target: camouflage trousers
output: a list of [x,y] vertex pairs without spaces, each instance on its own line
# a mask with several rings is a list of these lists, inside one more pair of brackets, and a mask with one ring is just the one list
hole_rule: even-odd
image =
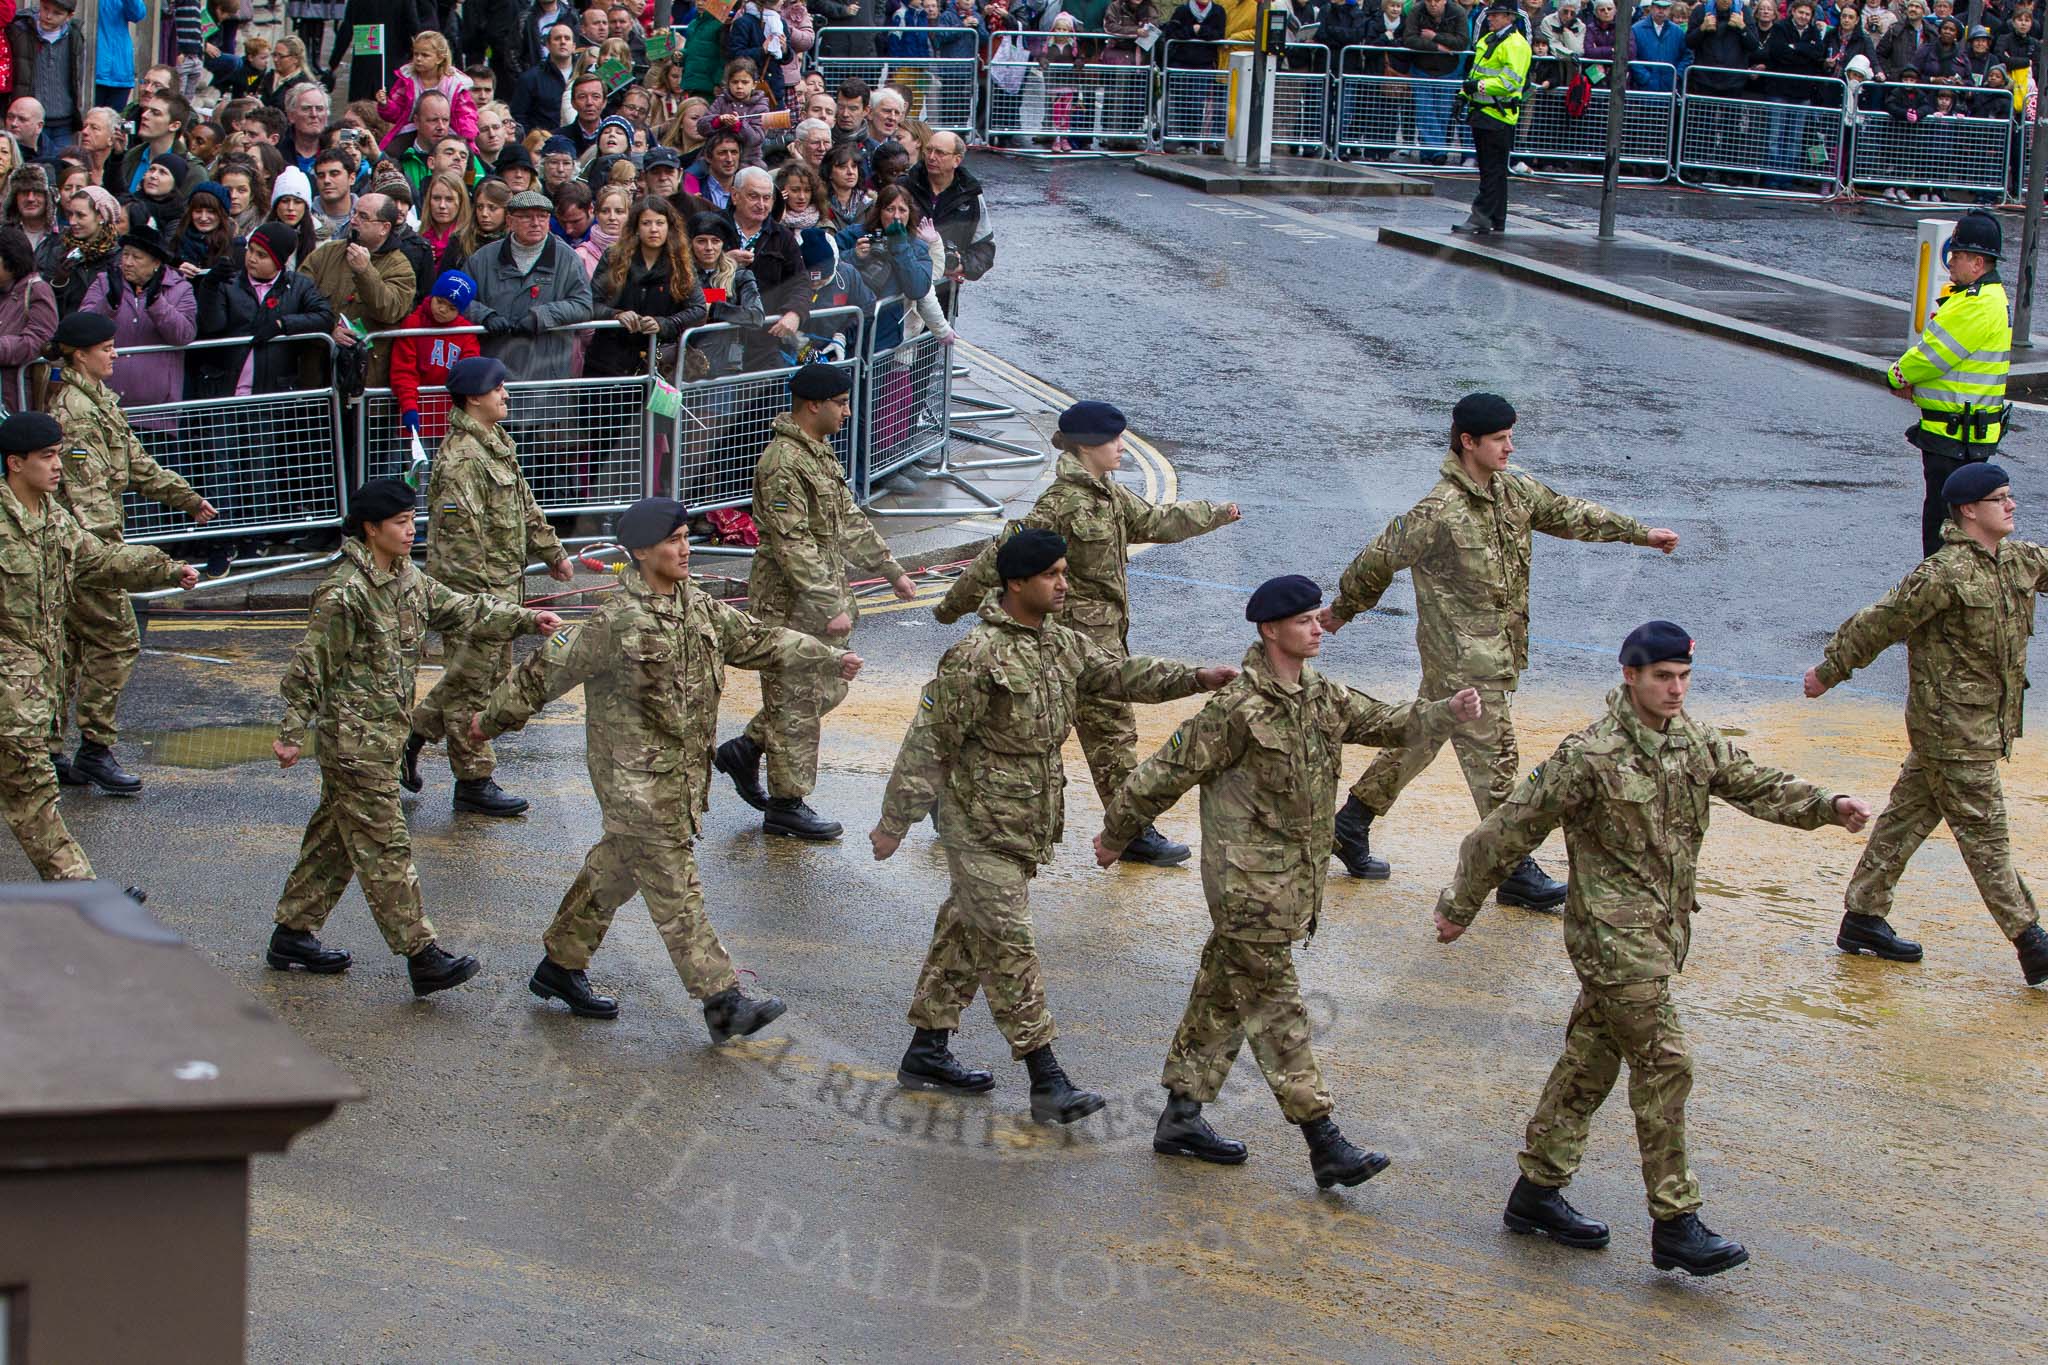
[[653,922],[688,993],[700,1001],[739,984],[735,969],[705,912],[703,891],[691,843],[682,840],[646,838],[608,832],[587,854],[583,867],[563,898],[543,938],[548,956],[565,969],[584,970],[603,941],[617,909],[638,893],[644,897]]
[[1876,818],[1844,897],[1848,911],[1887,918],[1892,907],[1895,887],[1908,861],[1936,826],[1946,820],[1984,902],[2008,941],[2016,938],[2039,919],[2032,894],[2012,865],[2006,806],[1995,760],[1928,760],[1909,753],[1882,813]]
[[[1074,723],[1099,800],[1106,805],[1123,786],[1137,765],[1138,734],[1132,704],[1094,694],[1080,696],[1074,712]],[[1128,645],[1120,628],[1072,626],[1121,660],[1128,657]]]
[[1018,1059],[1055,1039],[1056,1031],[1048,1008],[1028,905],[1028,888],[1036,868],[1006,854],[945,846],[952,889],[939,911],[927,958],[920,973],[908,1018],[914,1028],[953,1031],[979,988],[986,989],[991,1014]]
[[139,659],[141,646],[137,622],[128,593],[77,587],[65,619],[64,665],[58,705],[54,707],[50,748],[53,753],[62,746],[66,721],[74,696],[79,733],[84,740],[112,747],[117,737],[116,715],[119,701]]
[[[1450,739],[1481,819],[1506,800],[1517,780],[1519,759],[1511,712],[1512,692],[1481,687],[1482,718],[1453,730]],[[1381,750],[1350,791],[1377,816],[1386,814],[1402,790],[1433,761],[1445,740],[1438,738]],[[1439,700],[1452,695],[1463,686],[1425,678],[1417,700]]]
[[492,776],[495,770],[495,753],[489,740],[477,745],[468,735],[467,718],[483,708],[493,690],[506,678],[512,668],[512,647],[510,641],[488,644],[443,635],[446,656],[443,675],[413,710],[412,731],[430,742],[445,740],[452,774],[459,780],[478,780]]
[[92,879],[96,875],[82,850],[65,825],[58,808],[59,789],[47,748],[38,740],[25,737],[0,737],[0,806],[9,825],[40,878],[45,881]]
[[435,931],[423,912],[421,888],[412,859],[408,829],[401,805],[395,746],[382,746],[369,756],[329,755],[323,734],[320,758],[321,795],[276,910],[276,922],[285,928],[318,933],[353,878],[359,884],[379,929],[392,953],[409,956],[435,941]]
[[1692,1064],[1687,1041],[1669,995],[1667,978],[1610,987],[1583,986],[1570,1018],[1564,1051],[1550,1075],[1526,1133],[1519,1169],[1535,1184],[1553,1188],[1566,1186],[1580,1165],[1592,1117],[1609,1094],[1625,1061],[1629,1070],[1629,1090],[1650,1214],[1659,1221],[1697,1210],[1703,1200],[1686,1156],[1685,1107],[1692,1085]]
[[1205,1104],[1216,1099],[1246,1038],[1287,1120],[1298,1125],[1330,1114],[1333,1106],[1311,1046],[1311,1028],[1301,996],[1290,943],[1252,942],[1212,933],[1204,947],[1191,995],[1162,1072],[1162,1085],[1173,1092]]
[[[850,689],[834,669],[810,667],[793,669],[765,668],[759,671],[762,707],[748,722],[744,733],[764,751],[766,787],[773,798],[800,798],[808,796],[816,786],[823,717],[843,702]],[[818,634],[813,637],[835,648],[845,648],[851,632],[839,635]]]

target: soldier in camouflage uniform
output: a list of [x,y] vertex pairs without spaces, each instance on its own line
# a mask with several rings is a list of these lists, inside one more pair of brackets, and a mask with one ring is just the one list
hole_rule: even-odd
[[[106,385],[116,365],[114,320],[96,313],[74,313],[62,322],[55,337],[64,357],[64,382],[50,399],[50,411],[65,431],[67,460],[59,497],[87,532],[108,543],[121,543],[124,523],[123,494],[130,491],[187,513],[201,526],[214,517],[216,509],[177,474],[161,467],[144,449],[121,410],[119,397]],[[74,594],[66,621],[63,681],[47,743],[60,780],[76,786],[91,783],[110,795],[131,796],[141,791],[141,780],[121,768],[113,754],[118,703],[141,652],[137,622],[127,594],[114,588],[80,587]],[[67,709],[74,694],[81,741],[75,758],[68,764],[60,757]]]
[[702,1005],[714,1041],[754,1033],[784,1012],[780,999],[743,995],[730,959],[707,918],[692,846],[707,806],[711,751],[725,666],[824,670],[849,681],[861,667],[859,657],[794,631],[760,623],[699,591],[690,581],[686,510],[681,502],[653,497],[630,507],[618,524],[618,537],[636,561],[621,576],[622,589],[596,615],[537,653],[500,685],[470,725],[479,739],[520,727],[545,704],[580,684],[585,685],[587,764],[603,817],[604,837],[590,852],[544,936],[546,954],[529,983],[535,996],[561,999],[579,1016],[609,1018],[618,1014],[617,1001],[592,992],[585,973],[619,906],[640,892],[685,986]]
[[1625,1061],[1653,1227],[1653,1265],[1709,1276],[1747,1261],[1741,1245],[1711,1232],[1697,1218],[1701,1192],[1687,1160],[1684,1113],[1693,1064],[1668,988],[1688,956],[1698,863],[1712,796],[1759,818],[1805,830],[1834,822],[1855,833],[1868,818],[1868,806],[1763,765],[1684,711],[1694,644],[1680,627],[1658,620],[1637,628],[1622,646],[1623,684],[1610,695],[1607,716],[1571,736],[1462,842],[1454,881],[1437,902],[1438,939],[1452,942],[1470,925],[1499,876],[1562,823],[1573,871],[1564,916],[1564,942],[1581,982],[1564,1047],[1530,1123],[1504,1221],[1513,1232],[1546,1234],[1565,1245],[1596,1250],[1609,1242],[1607,1226],[1576,1212],[1560,1193],[1580,1164],[1592,1116],[1606,1099]]
[[322,794],[282,894],[266,961],[277,970],[299,967],[323,975],[347,970],[350,954],[322,945],[316,936],[353,877],[358,883],[390,950],[405,957],[416,996],[447,989],[475,976],[477,959],[444,952],[425,916],[399,793],[399,762],[414,702],[421,640],[426,630],[492,639],[555,631],[560,618],[481,595],[455,594],[412,566],[415,491],[401,480],[373,480],[350,496],[343,562],[316,591],[306,635],[294,653],[281,687],[287,707],[273,748],[282,767],[293,767],[313,733]]
[[1911,750],[1849,883],[1837,943],[1846,952],[1868,951],[1891,960],[1918,962],[1921,945],[1897,937],[1888,921],[1896,885],[1909,859],[1937,824],[1945,820],[1992,916],[2016,950],[2028,985],[2048,982],[2048,943],[2031,892],[2012,866],[2006,809],[1997,764],[2010,757],[2022,730],[2028,640],[2033,630],[2034,595],[2048,590],[2048,547],[2010,539],[2015,515],[2006,471],[1983,462],[1963,465],[1943,485],[1951,517],[1942,527],[1943,547],[1920,563],[1888,596],[1845,621],[1826,645],[1824,661],[1805,676],[1805,695],[1816,698],[1902,640],[1908,645],[1909,678],[1906,723]]
[[[761,537],[749,585],[749,610],[762,623],[794,629],[843,649],[860,613],[848,586],[849,568],[889,579],[899,600],[913,599],[917,590],[853,497],[831,443],[850,416],[851,378],[843,368],[811,363],[792,376],[790,412],[774,417],[774,436],[757,461],[751,509]],[[805,800],[816,784],[822,718],[846,698],[846,684],[830,671],[804,667],[788,673],[771,664],[760,671],[762,704],[741,735],[718,747],[715,762],[747,803],[762,812],[765,832],[810,840],[834,840],[844,832],[841,823],[821,818]],[[764,754],[768,773],[765,790],[759,773]]]
[[[1239,520],[1238,506],[1197,500],[1156,506],[1117,483],[1113,475],[1123,462],[1125,419],[1120,410],[1103,402],[1083,401],[1064,411],[1054,444],[1060,452],[1054,481],[1022,519],[1005,527],[1005,537],[1023,525],[1044,528],[1064,537],[1069,547],[1070,595],[1060,622],[1119,657],[1127,656],[1130,619],[1127,565],[1130,544],[1178,542]],[[1135,716],[1129,704],[1109,697],[1085,697],[1074,720],[1099,800],[1107,804],[1137,765]],[[997,547],[992,545],[963,573],[934,611],[938,621],[948,624],[973,611],[1000,586],[993,566]],[[1187,846],[1167,839],[1149,824],[1123,849],[1123,860],[1158,866],[1175,866],[1191,856]]]
[[[551,578],[566,583],[573,577],[570,561],[520,470],[515,442],[503,425],[509,404],[506,366],[492,357],[469,357],[450,367],[446,387],[452,399],[448,433],[432,463],[428,492],[429,539],[426,562],[428,575],[454,591],[491,596],[514,605],[522,602],[525,566],[530,556],[546,562]],[[453,808],[491,816],[516,816],[527,809],[527,800],[504,792],[494,780],[495,755],[490,745],[472,746],[464,724],[449,725],[449,717],[473,714],[512,668],[510,641],[446,640],[443,676],[415,709],[403,759],[401,783],[409,792],[423,789],[417,758],[425,743],[446,738],[455,783]]]
[[1237,674],[1234,668],[1199,669],[1159,659],[1118,656],[1051,619],[1066,601],[1066,544],[1057,534],[1026,527],[1003,544],[995,561],[1004,591],[983,604],[980,624],[944,655],[937,676],[927,685],[887,786],[881,819],[869,836],[878,860],[892,856],[910,827],[939,805],[941,840],[951,875],[951,893],[942,905],[908,1016],[915,1033],[897,1073],[901,1084],[979,1093],[994,1087],[992,1073],[964,1068],[948,1049],[948,1037],[979,987],[987,991],[991,1014],[1030,1075],[1032,1116],[1040,1121],[1072,1122],[1103,1107],[1102,1096],[1073,1087],[1053,1055],[1054,1026],[1046,1002],[1027,901],[1028,884],[1062,836],[1065,780],[1060,751],[1082,697],[1101,694],[1128,701],[1161,702],[1222,686]]
[[[1581,499],[1559,494],[1510,464],[1514,407],[1496,395],[1477,393],[1462,398],[1452,411],[1451,452],[1432,491],[1410,511],[1395,519],[1348,567],[1322,625],[1332,632],[1380,601],[1395,574],[1407,567],[1414,581],[1421,669],[1420,698],[1440,698],[1472,685],[1485,701],[1482,722],[1454,733],[1452,742],[1480,816],[1484,817],[1506,797],[1519,770],[1510,699],[1527,664],[1532,531],[1583,541],[1623,541],[1671,553],[1679,537]],[[1352,876],[1378,880],[1389,876],[1388,864],[1370,853],[1369,827],[1437,754],[1440,742],[1381,751],[1357,782],[1335,820],[1335,852]],[[1566,888],[1525,857],[1497,888],[1501,904],[1550,911],[1565,901]]]
[[1345,1140],[1332,1119],[1290,948],[1313,934],[1321,905],[1343,743],[1382,745],[1443,739],[1456,723],[1478,717],[1478,691],[1467,688],[1448,700],[1389,707],[1320,675],[1306,663],[1321,650],[1320,589],[1308,578],[1290,575],[1270,580],[1253,593],[1245,613],[1260,632],[1237,679],[1219,692],[1134,773],[1110,803],[1096,844],[1098,864],[1109,867],[1126,840],[1191,787],[1201,784],[1202,880],[1213,922],[1187,1006],[1161,1076],[1170,1098],[1155,1130],[1154,1151],[1226,1164],[1244,1161],[1245,1144],[1219,1137],[1201,1115],[1202,1104],[1215,1100],[1246,1038],[1288,1121],[1302,1127],[1318,1186],[1361,1184],[1386,1166],[1386,1156],[1362,1151]]
[[65,612],[82,587],[113,593],[177,585],[188,589],[198,582],[198,573],[154,548],[105,543],[85,531],[56,497],[63,473],[64,431],[48,414],[30,412],[9,417],[0,427],[0,460],[5,462],[5,482],[0,487],[0,687],[0,810],[42,880],[92,879],[95,873],[58,811],[58,781],[46,746],[61,683]]

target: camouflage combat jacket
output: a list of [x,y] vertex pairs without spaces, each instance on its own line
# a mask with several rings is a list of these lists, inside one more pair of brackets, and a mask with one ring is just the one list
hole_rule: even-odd
[[842,612],[857,619],[858,608],[848,584],[850,567],[893,580],[904,573],[880,535],[855,502],[832,446],[809,437],[785,412],[774,419],[775,435],[758,460],[753,488],[752,513],[762,538],[750,579],[749,606],[761,621],[821,636],[827,623]]
[[1472,481],[1455,456],[1445,459],[1438,483],[1412,510],[1394,519],[1345,571],[1331,609],[1341,624],[1377,604],[1397,571],[1411,569],[1417,604],[1417,635],[1425,692],[1473,685],[1512,690],[1527,664],[1529,636],[1529,580],[1533,530],[1565,539],[1648,544],[1647,526],[1592,502],[1559,493],[1512,466],[1483,486]]
[[53,498],[46,498],[39,513],[30,511],[0,480],[0,737],[41,740],[48,735],[63,657],[64,623],[75,585],[110,590],[142,590],[176,585],[179,566],[158,548],[105,543],[84,530],[74,516]]
[[975,609],[990,593],[1002,590],[995,568],[996,549],[1022,526],[1053,530],[1067,539],[1069,594],[1058,620],[1104,645],[1122,645],[1129,625],[1126,567],[1131,543],[1176,543],[1227,524],[1227,504],[1196,500],[1156,506],[1112,479],[1094,477],[1074,454],[1066,451],[1057,460],[1055,479],[1024,517],[1006,525],[994,544],[985,549],[933,610],[940,623],[951,623]]
[[378,571],[363,541],[350,536],[343,544],[344,561],[315,591],[307,633],[295,651],[280,687],[288,706],[278,736],[283,743],[303,746],[308,728],[317,728],[321,761],[396,762],[410,728],[422,636],[430,630],[487,641],[538,631],[537,614],[487,595],[455,593],[404,560],[387,573]]
[[496,689],[481,712],[481,728],[490,737],[521,726],[545,704],[583,683],[586,687],[586,761],[607,834],[682,841],[696,837],[707,803],[723,670],[727,664],[745,668],[836,667],[844,653],[803,634],[763,624],[684,583],[672,595],[656,595],[633,564],[621,574],[621,589],[598,613],[574,628],[565,628],[517,669]]
[[994,595],[981,607],[982,622],[944,654],[937,675],[926,687],[886,789],[880,828],[899,839],[937,803],[942,841],[950,845],[1002,853],[1035,864],[1047,863],[1063,834],[1065,775],[1060,751],[1083,693],[1148,704],[1188,696],[1198,690],[1194,667],[1161,659],[1121,657],[1050,619],[1034,630],[1007,615]]
[[450,411],[450,432],[432,461],[428,492],[429,531],[426,558],[426,573],[455,591],[489,594],[514,603],[522,599],[524,570],[529,553],[552,567],[567,558],[557,535],[541,511],[519,467],[514,441],[502,426],[486,430],[457,406]]
[[1219,691],[1134,773],[1105,810],[1106,842],[1125,844],[1191,787],[1201,783],[1202,872],[1204,892],[1219,935],[1261,942],[1293,941],[1312,935],[1320,909],[1331,848],[1337,782],[1345,743],[1385,746],[1438,741],[1454,727],[1448,700],[1387,706],[1305,667],[1296,686],[1274,676],[1261,644],[1248,650],[1239,678]]
[[1689,948],[1699,849],[1708,825],[1709,797],[1716,797],[1757,818],[1806,830],[1834,822],[1833,793],[1755,761],[1715,730],[1681,713],[1661,734],[1642,724],[1624,688],[1610,693],[1608,715],[1569,737],[1517,785],[1511,796],[1462,841],[1454,882],[1441,896],[1437,910],[1454,923],[1470,925],[1489,892],[1561,822],[1565,829],[1571,871],[1562,934],[1581,981],[1602,988],[1667,977],[1681,971]]
[[1885,598],[1855,614],[1831,636],[1816,672],[1826,685],[1836,686],[1898,641],[1907,641],[1909,676],[1906,723],[1913,751],[1931,760],[2007,758],[2022,731],[2028,641],[2034,629],[2034,595],[2048,589],[2048,547],[2011,539],[1986,552],[1952,521],[1942,525],[1943,548],[1919,563]]
[[105,540],[120,541],[124,524],[123,493],[130,491],[189,514],[197,512],[203,500],[183,477],[160,466],[144,449],[122,412],[118,396],[108,387],[69,370],[49,409],[63,429],[65,455],[59,496],[86,531]]

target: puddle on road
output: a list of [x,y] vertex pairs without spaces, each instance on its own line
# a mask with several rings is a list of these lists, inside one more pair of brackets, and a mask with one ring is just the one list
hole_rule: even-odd
[[[276,763],[272,745],[278,733],[275,722],[197,727],[184,730],[125,732],[123,738],[142,745],[152,764],[194,769],[222,769],[254,762]],[[303,757],[312,758],[315,746],[310,732]]]

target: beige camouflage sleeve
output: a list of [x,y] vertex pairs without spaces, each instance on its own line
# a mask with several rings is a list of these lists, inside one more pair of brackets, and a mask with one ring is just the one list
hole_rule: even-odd
[[1120,659],[1085,637],[1078,637],[1085,648],[1085,664],[1076,682],[1080,693],[1135,703],[1158,703],[1192,695],[1200,690],[1194,667],[1174,661],[1144,656],[1133,656]]
[[1121,848],[1187,791],[1232,766],[1241,758],[1244,741],[1243,727],[1234,722],[1236,710],[1235,692],[1226,691],[1211,698],[1201,711],[1186,720],[1152,756],[1136,767],[1122,789],[1111,797],[1104,812],[1105,842]]
[[903,742],[886,788],[879,826],[883,833],[899,839],[934,807],[947,772],[963,744],[978,722],[988,699],[975,666],[949,655],[932,681],[921,691],[917,712]]
[[1837,794],[1784,771],[1757,762],[1742,749],[1717,735],[1708,747],[1717,764],[1709,786],[1713,795],[1755,818],[1800,829],[1811,829],[1836,822],[1833,804]]
[[1381,703],[1360,691],[1346,688],[1344,706],[1346,721],[1344,743],[1389,748],[1417,741],[1434,743],[1457,727],[1448,700],[1418,701],[1397,706]]
[[1369,545],[1357,555],[1342,576],[1331,609],[1341,625],[1378,604],[1395,574],[1418,561],[1427,547],[1433,519],[1427,511],[1419,507],[1393,519]]
[[1523,476],[1531,494],[1531,525],[1533,529],[1560,538],[1591,542],[1624,542],[1641,545],[1648,543],[1648,527],[1635,518],[1616,512],[1592,501],[1559,493],[1537,480]]
[[1515,864],[1538,845],[1584,797],[1585,770],[1576,755],[1562,746],[1524,777],[1503,804],[1486,817],[1462,842],[1453,882],[1440,896],[1436,911],[1455,924],[1470,926],[1486,898]]
[[1822,683],[1832,688],[1875,660],[1885,649],[1905,639],[1911,632],[1949,604],[1952,594],[1944,573],[1931,558],[1922,561],[1903,581],[1880,601],[1852,615],[1830,638],[1816,671]]
[[507,639],[538,631],[537,612],[507,603],[486,594],[458,593],[427,576],[426,620],[429,627],[447,634],[482,640]]
[[619,655],[609,616],[602,613],[575,626],[564,626],[539,649],[527,658],[495,689],[478,714],[481,729],[489,738],[523,726],[541,707],[583,683],[603,675]]
[[977,610],[985,599],[1000,586],[995,567],[996,551],[1024,523],[1013,521],[1006,524],[994,539],[961,574],[933,610],[935,618],[942,624],[950,624]]
[[279,687],[287,706],[279,728],[278,742],[303,748],[310,728],[320,713],[321,702],[338,661],[345,659],[353,641],[354,621],[339,593],[328,591],[318,595],[304,635],[295,650]]
[[1114,485],[1119,513],[1126,527],[1129,540],[1134,542],[1175,543],[1214,530],[1227,523],[1227,504],[1200,500],[1155,505],[1122,485]]
[[768,668],[835,667],[844,651],[797,631],[770,626],[717,600],[707,601],[719,637],[721,657],[727,665],[753,670]]

